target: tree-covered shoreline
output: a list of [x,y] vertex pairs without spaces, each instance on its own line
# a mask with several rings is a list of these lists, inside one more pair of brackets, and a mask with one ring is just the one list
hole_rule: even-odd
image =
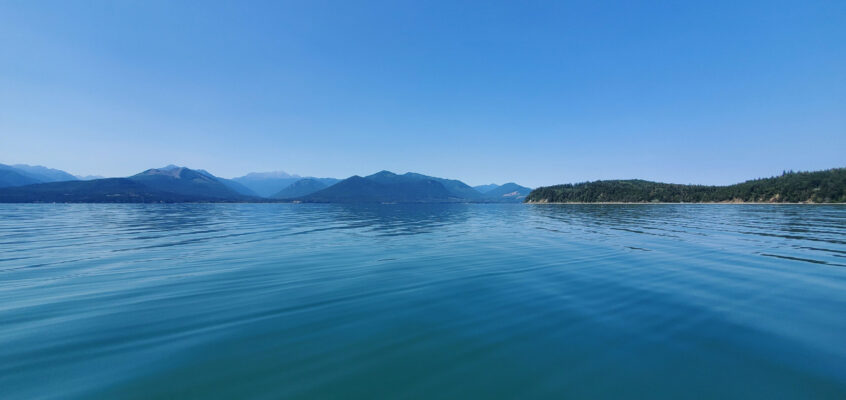
[[527,196],[526,203],[654,203],[718,203],[722,202],[751,203],[846,203],[846,167],[821,171],[807,172],[785,171],[781,176],[751,180],[733,185],[721,186],[671,184],[639,180],[612,180],[588,182],[541,187],[534,190]]

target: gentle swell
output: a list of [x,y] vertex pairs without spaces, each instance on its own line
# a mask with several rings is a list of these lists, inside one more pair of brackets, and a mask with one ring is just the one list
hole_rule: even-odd
[[303,205],[288,204],[58,205],[0,205],[0,398],[593,398],[846,398],[846,206],[747,205]]

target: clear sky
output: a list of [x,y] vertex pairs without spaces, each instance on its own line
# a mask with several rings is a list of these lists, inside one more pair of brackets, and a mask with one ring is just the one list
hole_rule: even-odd
[[228,178],[254,171],[282,170],[303,175],[342,177],[369,174],[384,169],[454,178],[473,184],[514,181],[530,186],[599,179],[640,178],[679,183],[725,184],[779,173],[784,169],[809,170],[846,166],[846,1],[543,1],[480,2],[236,1],[0,1],[0,163],[39,164],[81,174],[123,176],[172,163],[206,170]]

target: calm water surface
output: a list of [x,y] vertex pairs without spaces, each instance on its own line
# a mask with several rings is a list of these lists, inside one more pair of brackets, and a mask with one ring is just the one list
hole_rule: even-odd
[[846,398],[846,206],[683,205],[386,205],[376,206],[239,204],[235,205],[0,205],[0,399],[60,398],[555,398],[612,399],[621,398]]

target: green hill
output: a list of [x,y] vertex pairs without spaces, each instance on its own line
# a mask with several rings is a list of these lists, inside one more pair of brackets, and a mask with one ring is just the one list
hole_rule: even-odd
[[641,180],[617,180],[599,181],[543,187],[533,190],[525,200],[530,203],[617,202],[637,203],[660,202],[680,203],[685,202],[755,202],[778,203],[839,203],[846,202],[846,167],[822,171],[810,172],[786,172],[780,176],[753,180],[727,186],[688,185],[660,183]]

